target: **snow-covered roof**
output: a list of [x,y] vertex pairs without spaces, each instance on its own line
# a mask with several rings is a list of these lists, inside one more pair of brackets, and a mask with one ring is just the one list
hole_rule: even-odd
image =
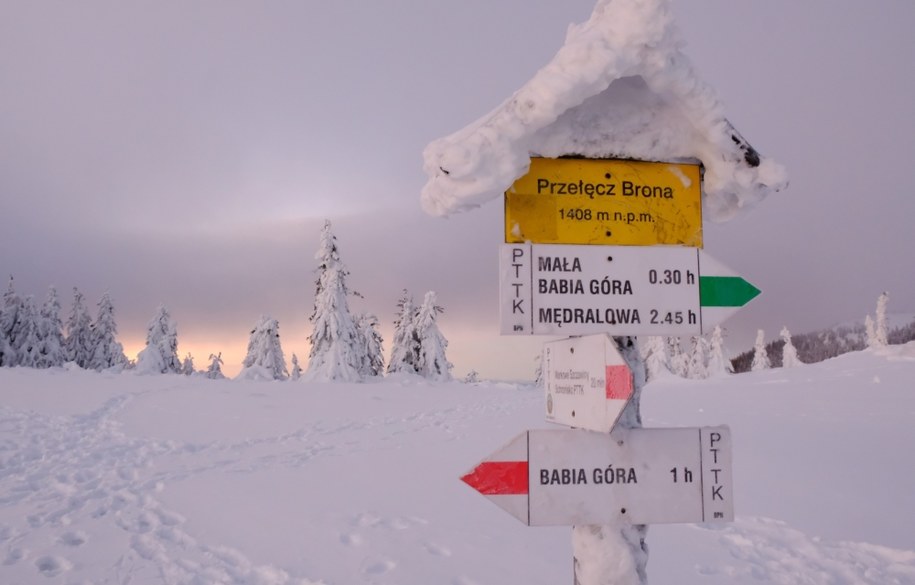
[[673,162],[700,161],[705,167],[703,195],[704,217],[714,221],[728,220],[741,210],[788,186],[785,168],[756,152],[728,121],[714,90],[698,78],[683,52],[668,0],[598,0],[589,21],[569,28],[564,46],[534,77],[497,108],[460,131],[430,143],[424,151],[424,167],[429,179],[422,192],[422,206],[433,216],[468,210],[499,196],[528,170],[530,156],[555,157],[573,155],[595,158],[622,158]]

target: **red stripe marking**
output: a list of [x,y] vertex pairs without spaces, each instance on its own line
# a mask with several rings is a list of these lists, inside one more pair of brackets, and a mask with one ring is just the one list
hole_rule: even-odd
[[625,400],[629,399],[633,392],[633,382],[631,372],[628,366],[624,365],[615,365],[611,366],[606,366],[605,378],[606,382],[606,399],[618,399]]
[[511,462],[484,462],[480,464],[471,472],[460,479],[484,495],[521,495],[528,494],[529,481],[528,476],[528,461],[513,461]]

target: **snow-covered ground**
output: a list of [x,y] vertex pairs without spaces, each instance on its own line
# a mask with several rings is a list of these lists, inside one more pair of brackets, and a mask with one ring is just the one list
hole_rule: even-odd
[[[153,376],[1,368],[0,373],[0,584],[125,584],[293,583],[430,585],[572,583],[570,528],[527,528],[458,480],[460,475],[525,428],[545,428],[542,393],[528,386],[503,383],[433,384],[407,378],[360,385],[206,380],[173,375]],[[876,352],[851,353],[820,364],[698,382],[669,378],[648,384],[642,401],[646,426],[731,425],[737,522],[724,525],[654,525],[648,532],[650,582],[660,584],[915,584],[915,343]]]

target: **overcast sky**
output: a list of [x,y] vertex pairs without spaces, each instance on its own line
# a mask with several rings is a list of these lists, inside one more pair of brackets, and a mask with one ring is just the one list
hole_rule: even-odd
[[[228,372],[238,371],[250,329],[262,313],[279,319],[284,350],[306,360],[320,225],[331,219],[352,288],[365,296],[351,301],[351,309],[377,313],[388,341],[399,291],[407,287],[417,299],[434,289],[446,310],[440,321],[458,376],[473,368],[485,376],[530,377],[542,338],[498,337],[498,246],[502,239],[502,202],[448,219],[428,218],[419,208],[423,148],[431,140],[458,130],[498,105],[551,59],[562,43],[568,24],[588,19],[594,0],[539,1],[517,0],[232,1],[52,2],[41,0],[0,0],[0,271],[15,276],[16,291],[43,299],[49,285],[57,285],[66,311],[75,285],[93,305],[106,289],[111,292],[129,358],[143,346],[147,323],[160,303],[167,305],[178,325],[180,355],[191,351],[199,368],[211,352],[223,351]],[[754,147],[787,167],[791,186],[733,222],[705,225],[705,250],[762,289],[764,294],[726,323],[732,354],[748,349],[759,327],[773,340],[784,324],[797,333],[872,314],[880,291],[890,292],[890,312],[915,312],[915,193],[910,176],[915,152],[915,3],[908,1],[674,0],[678,21],[697,74],[718,90],[731,121]]]

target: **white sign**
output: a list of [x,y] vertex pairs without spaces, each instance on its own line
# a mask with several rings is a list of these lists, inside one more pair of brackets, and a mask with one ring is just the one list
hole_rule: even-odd
[[706,333],[757,295],[760,291],[699,249],[669,246],[639,247],[628,246],[540,245],[526,244],[503,244],[501,248],[501,334],[577,335],[606,332],[612,335],[694,335]]
[[481,463],[461,479],[524,523],[533,526],[564,525],[603,525],[630,522],[636,524],[714,522],[733,522],[733,490],[731,476],[731,444],[729,427],[654,429],[620,429],[609,435],[581,430],[531,430],[521,434]]
[[546,396],[546,421],[609,434],[632,395],[634,386],[632,373],[613,341],[606,333],[545,343],[542,357],[542,367]]

